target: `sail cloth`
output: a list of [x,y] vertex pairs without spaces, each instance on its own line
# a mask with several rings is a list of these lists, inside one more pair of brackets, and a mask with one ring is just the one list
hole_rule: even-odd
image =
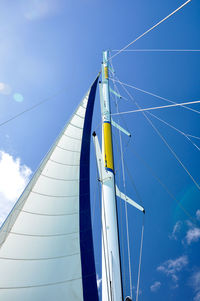
[[7,301],[17,301],[21,300],[30,301],[56,301],[72,300],[81,301],[98,300],[92,236],[90,205],[89,166],[90,146],[91,126],[94,102],[98,78],[97,78],[82,101],[74,114],[56,141],[3,225],[0,231],[0,300]]

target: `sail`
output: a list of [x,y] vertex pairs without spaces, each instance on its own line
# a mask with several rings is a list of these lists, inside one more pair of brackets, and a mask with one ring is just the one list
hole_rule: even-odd
[[47,155],[0,230],[0,300],[7,301],[17,301],[21,300],[30,301],[39,301],[90,300],[98,300],[92,236],[90,206],[89,163],[91,126],[94,102],[98,78],[97,78]]

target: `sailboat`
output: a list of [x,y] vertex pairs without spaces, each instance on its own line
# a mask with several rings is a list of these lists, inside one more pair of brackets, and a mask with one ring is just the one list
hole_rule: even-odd
[[[113,146],[112,127],[116,127],[119,131],[130,136],[128,131],[112,120],[111,116],[110,93],[114,93],[116,97],[122,97],[115,91],[109,88],[109,72],[113,72],[109,62],[108,51],[104,51],[101,73],[102,78],[99,82],[99,74],[95,80],[47,154],[28,185],[0,229],[0,300],[7,301],[60,300],[78,300],[83,301],[98,300],[97,275],[95,265],[91,215],[90,174],[90,144],[93,139],[95,148],[98,171],[98,179],[101,184],[102,266],[102,301],[114,301],[131,300],[131,297],[125,295],[123,288],[121,254],[119,239],[119,226],[116,197],[131,205],[144,216],[145,210],[143,206],[134,201],[131,197],[120,191],[115,179],[116,172],[113,153]],[[92,120],[97,84],[99,83],[101,110],[102,142],[101,148],[96,132],[92,130]],[[140,288],[138,281],[137,293]]]
[[[97,84],[99,80],[99,74],[87,93],[55,142],[4,223],[1,228],[0,237],[0,271],[0,299],[5,301],[12,300],[98,300],[97,281],[95,266],[91,221],[90,196],[90,146],[92,117]],[[106,301],[113,300],[119,301],[124,299],[121,268],[118,222],[116,204],[116,195],[128,202],[144,213],[144,208],[119,191],[115,183],[115,173],[113,156],[112,127],[109,92],[108,65],[108,51],[103,52],[102,77],[100,84],[102,124],[102,152],[96,135],[93,131],[93,138],[96,151],[99,179],[102,185],[102,300]]]

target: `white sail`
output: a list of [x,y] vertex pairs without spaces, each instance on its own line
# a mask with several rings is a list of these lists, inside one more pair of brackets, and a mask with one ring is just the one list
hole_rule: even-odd
[[54,300],[58,301],[69,300],[98,300],[94,260],[90,212],[89,179],[89,161],[91,124],[97,79],[94,83],[51,149],[3,225],[0,232],[0,300],[5,301],[35,301]]

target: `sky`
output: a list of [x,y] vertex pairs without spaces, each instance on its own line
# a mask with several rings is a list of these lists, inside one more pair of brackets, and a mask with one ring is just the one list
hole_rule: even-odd
[[[122,48],[181,5],[185,1],[177,0],[158,1],[138,0],[133,1],[59,0],[21,0],[11,1],[1,0],[0,6],[0,224],[4,220],[19,196],[76,107],[94,80],[100,70],[103,50],[110,50],[110,56],[115,54],[114,50]],[[146,208],[139,301],[200,301],[200,226],[199,155],[200,141],[196,138],[187,137],[155,118],[158,117],[184,133],[200,137],[199,113],[179,107],[151,111],[157,117],[146,115],[153,124],[154,129],[141,112],[113,116],[114,120],[132,133],[131,139],[123,135],[122,140],[125,165],[126,193]],[[112,59],[115,76],[122,82],[178,103],[199,100],[200,94],[200,52],[123,52]],[[170,18],[132,45],[127,49],[200,49],[199,31],[200,27],[200,1],[192,0],[189,4]],[[132,288],[134,300],[136,289],[141,230],[143,215],[128,205],[128,213],[132,274]],[[167,101],[126,86],[129,96],[120,84],[116,83],[119,92],[123,97],[118,103],[119,112],[123,112],[137,109],[136,102],[143,108],[167,105]],[[94,230],[94,240],[99,289],[101,289],[100,229],[99,206],[98,200],[94,148],[91,144],[92,214]],[[126,295],[130,294],[129,286],[124,203],[118,199],[121,244],[123,248],[124,257],[122,261],[125,291]],[[116,177],[119,187],[123,190],[121,159],[119,151],[119,133],[113,129],[114,142]],[[93,120],[93,128],[100,137],[99,93],[97,89],[96,105]],[[6,121],[42,101],[46,102],[8,122]],[[116,112],[115,97],[111,97],[112,112]],[[155,127],[165,139],[172,151],[166,145],[156,132]],[[195,104],[188,107],[200,111],[200,104]],[[178,155],[179,163],[172,153]],[[111,79],[111,88],[115,89]]]

